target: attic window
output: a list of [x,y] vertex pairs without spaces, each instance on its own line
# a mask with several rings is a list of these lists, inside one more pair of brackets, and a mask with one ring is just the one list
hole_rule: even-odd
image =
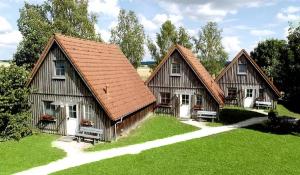
[[55,60],[54,63],[54,78],[65,78],[65,61],[61,60]]
[[177,62],[173,62],[171,65],[171,75],[174,76],[180,76],[180,64]]
[[247,64],[243,62],[242,62],[238,64],[238,74],[245,75],[246,73],[247,68]]

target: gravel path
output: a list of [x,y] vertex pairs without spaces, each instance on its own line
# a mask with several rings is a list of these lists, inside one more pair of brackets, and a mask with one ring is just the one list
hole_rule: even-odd
[[267,120],[267,117],[261,117],[257,118],[254,118],[241,122],[231,125],[216,127],[204,128],[200,130],[170,137],[151,141],[145,142],[140,144],[136,144],[123,147],[115,148],[107,150],[92,152],[84,152],[72,149],[70,151],[70,147],[59,143],[58,147],[64,149],[68,153],[66,157],[43,166],[35,167],[31,169],[22,172],[16,173],[19,175],[44,175],[48,174],[73,167],[78,166],[89,163],[114,157],[120,156],[128,154],[137,154],[142,151],[151,149],[180,142],[203,137],[224,132],[251,125],[263,122],[263,121]]

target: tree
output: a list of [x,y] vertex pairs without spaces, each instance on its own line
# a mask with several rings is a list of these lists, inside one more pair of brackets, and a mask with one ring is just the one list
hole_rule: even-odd
[[24,67],[20,67],[15,65],[16,64],[12,64],[8,67],[0,66],[0,88],[1,86],[0,93],[0,140],[4,140],[13,138],[17,140],[31,133],[31,131],[29,123],[30,113],[28,113],[29,106],[28,102],[28,98],[30,91],[25,85],[28,79],[29,74]]
[[284,82],[283,77],[285,73],[282,66],[286,59],[287,51],[287,43],[285,40],[273,39],[267,39],[267,40],[259,42],[258,44],[250,54],[251,54],[251,56],[256,62],[265,72],[269,77],[273,77],[274,79],[274,84],[281,89],[285,86],[283,83]]
[[88,2],[87,0],[68,1],[53,0],[49,0],[41,5],[36,5],[25,2],[24,7],[20,11],[20,17],[18,20],[18,26],[19,30],[23,36],[23,39],[20,43],[14,56],[14,62],[18,65],[25,65],[29,68],[31,68],[38,58],[51,35],[55,32],[76,37],[97,40],[101,40],[100,36],[96,35],[94,25],[96,22],[96,16],[88,14],[87,8]]
[[150,39],[148,39],[147,44],[149,50],[152,57],[155,61],[155,63],[152,68],[155,68],[160,62],[167,53],[169,48],[173,45],[175,44],[179,44],[185,47],[190,48],[192,47],[192,43],[190,41],[191,37],[189,35],[183,27],[179,27],[178,31],[177,29],[176,31],[176,27],[172,24],[170,20],[168,20],[164,23],[163,23],[160,29],[160,33],[156,33],[156,43],[155,43]]
[[193,38],[194,43],[195,47],[195,52],[197,53],[198,57],[207,70],[212,74],[217,75],[220,71],[225,65],[227,58],[228,60],[228,55],[225,51],[221,41],[222,39],[222,35],[221,37],[222,30],[218,29],[218,26],[216,22],[209,22],[199,31],[198,38]]
[[137,17],[133,11],[130,11],[126,12],[126,11],[122,9],[119,13],[118,20],[118,25],[112,29],[111,30],[111,35],[110,42],[113,43],[118,44],[125,55],[129,60],[134,67],[137,68],[140,64],[145,52],[144,50],[145,36],[143,27],[139,22]]

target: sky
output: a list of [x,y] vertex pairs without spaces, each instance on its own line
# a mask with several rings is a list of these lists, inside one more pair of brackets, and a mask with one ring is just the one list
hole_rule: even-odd
[[[188,31],[191,36],[197,36],[199,30],[209,21],[213,21],[217,22],[220,29],[222,29],[222,42],[225,49],[229,54],[229,61],[242,49],[246,49],[249,53],[256,46],[258,42],[270,38],[286,39],[288,32],[289,22],[296,23],[300,21],[300,0],[206,0],[90,0],[89,3],[88,11],[97,15],[98,21],[95,27],[96,32],[101,34],[104,41],[108,41],[110,36],[110,29],[116,25],[118,14],[120,9],[133,10],[138,17],[139,21],[144,27],[146,35],[155,40],[156,34],[159,30],[162,23],[167,20],[171,20],[177,27],[182,26]],[[24,0],[0,0],[0,59],[12,59],[19,42],[22,40],[22,34],[18,31],[17,22],[19,15],[19,9],[24,6]],[[146,48],[146,53],[143,60],[146,61],[152,60]],[[26,0],[30,3],[42,3],[42,0]]]

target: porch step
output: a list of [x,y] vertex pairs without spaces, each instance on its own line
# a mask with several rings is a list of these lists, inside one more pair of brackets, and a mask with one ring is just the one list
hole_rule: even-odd
[[59,138],[58,141],[68,142],[72,142],[75,138],[74,136],[63,136]]

